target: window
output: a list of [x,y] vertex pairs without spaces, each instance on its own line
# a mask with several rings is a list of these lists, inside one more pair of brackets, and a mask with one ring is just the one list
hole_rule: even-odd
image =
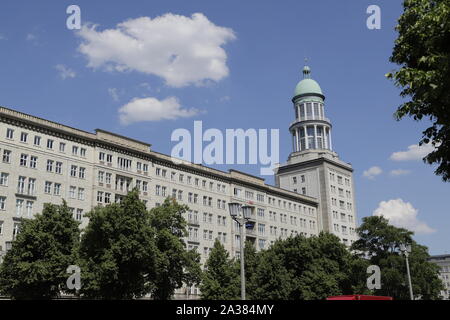
[[36,146],[40,146],[41,137],[39,136],[34,136],[34,145]]
[[71,169],[70,173],[71,177],[76,177],[77,175],[77,166],[73,165],[71,165]]
[[156,185],[155,189],[155,193],[158,197],[160,195],[160,191],[161,187],[160,185]]
[[21,135],[20,141],[25,143],[27,142],[27,138],[28,134],[24,132],[22,132]]
[[36,169],[37,163],[37,157],[35,156],[30,156],[30,168]]
[[51,160],[47,160],[47,170],[48,172],[52,172],[53,170],[53,162],[55,161]]
[[111,184],[112,174],[110,173],[106,173],[105,176],[105,181],[107,184]]
[[61,184],[57,183],[55,183],[54,186],[54,195],[59,196],[61,195]]
[[3,159],[2,159],[4,163],[10,163],[11,153],[12,152],[8,150],[4,150],[3,155]]
[[297,177],[293,177],[292,180],[293,180],[293,184],[297,184]]
[[3,221],[0,221],[0,235],[4,234],[3,233]]
[[61,152],[65,152],[65,144],[66,143],[60,142],[59,147],[59,151]]
[[17,235],[19,234],[20,230],[20,223],[14,223],[13,228],[13,240],[15,240]]
[[99,161],[104,161],[105,159],[105,153],[104,152],[100,152],[99,155]]
[[77,209],[76,213],[76,217],[74,218],[78,221],[81,221],[82,220],[83,210],[81,209]]
[[143,192],[147,192],[148,190],[148,182],[144,181],[142,186],[142,190]]
[[105,193],[105,203],[109,204],[111,201],[111,193]]
[[164,198],[166,195],[166,191],[167,189],[164,185],[161,190],[161,194]]
[[33,201],[27,201],[26,207],[27,211],[27,216],[30,217],[32,216],[33,206]]
[[78,188],[78,200],[84,200],[84,188]]
[[132,164],[132,160],[119,157],[117,158],[118,168],[120,169],[128,171],[131,169]]
[[53,149],[53,143],[54,141],[50,139],[48,139],[47,142],[47,148],[49,149]]
[[98,191],[97,194],[97,202],[102,203],[103,201],[103,193],[102,191]]
[[0,175],[0,185],[3,186],[8,186],[8,182],[9,174],[7,173],[2,172]]
[[259,235],[264,235],[265,233],[265,225],[263,224],[258,224],[258,231]]
[[106,157],[106,162],[109,164],[113,163],[112,162],[112,155],[111,154],[107,154]]
[[6,138],[11,139],[13,139],[14,130],[9,128],[8,127],[6,134]]
[[80,167],[79,170],[79,178],[81,179],[85,179],[85,171],[86,169],[82,167]]
[[148,164],[143,164],[143,172],[146,173],[148,172]]
[[60,162],[56,162],[55,171],[57,174],[62,174],[62,163]]
[[26,177],[23,176],[19,176],[18,183],[18,193],[19,193],[23,194],[25,189],[24,190],[25,186],[25,181]]
[[27,164],[28,155],[24,154],[21,154],[20,161],[20,166],[26,166]]
[[47,181],[45,182],[44,191],[46,194],[50,194],[51,192],[51,190],[52,182]]
[[80,151],[80,156],[82,157],[86,157],[86,149],[85,148],[81,148]]
[[24,200],[20,199],[17,199],[16,202],[16,214],[18,215],[22,215],[23,211],[23,208]]
[[[5,210],[6,206],[6,197],[2,196],[0,198],[0,210]],[[2,227],[0,224],[0,228]],[[2,221],[1,223],[3,223]],[[1,235],[1,231],[0,233]]]
[[72,154],[74,155],[78,155],[78,147],[76,146],[72,146]]
[[70,186],[69,193],[69,197],[73,199],[75,199],[75,197],[76,187],[74,186]]

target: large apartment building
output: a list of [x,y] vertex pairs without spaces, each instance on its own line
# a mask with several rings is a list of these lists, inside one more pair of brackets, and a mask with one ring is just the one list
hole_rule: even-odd
[[84,215],[94,207],[120,201],[134,186],[139,189],[141,198],[149,209],[160,205],[168,196],[190,207],[185,217],[188,224],[188,235],[185,240],[188,249],[196,248],[204,261],[212,249],[215,239],[219,239],[232,256],[239,257],[240,238],[238,225],[230,217],[227,203],[234,202],[250,205],[254,208],[246,228],[246,240],[251,240],[258,250],[267,248],[277,239],[299,234],[306,236],[317,235],[321,230],[336,234],[345,244],[350,245],[356,238],[356,215],[351,165],[340,160],[332,148],[330,120],[325,117],[324,104],[325,98],[318,83],[310,78],[310,68],[304,67],[304,79],[297,84],[293,100],[295,120],[289,128],[293,139],[293,150],[286,164],[280,165],[275,171],[276,186],[265,184],[264,179],[234,170],[226,172],[188,162],[172,161],[172,157],[151,150],[150,144],[98,129],[93,132],[87,132],[0,106],[0,261],[20,230],[21,218],[30,218],[42,211],[44,203],[60,204],[64,198],[83,228],[89,223]]
[[94,134],[5,108],[0,107],[0,251],[3,255],[11,246],[12,242],[19,231],[22,218],[31,218],[42,210],[45,202],[60,204],[64,198],[73,212],[74,218],[81,222],[81,229],[87,225],[86,213],[96,206],[119,201],[132,188],[137,187],[143,200],[149,209],[160,204],[169,196],[190,207],[190,211],[186,213],[189,234],[186,240],[187,248],[196,248],[202,255],[203,262],[208,255],[216,238],[220,240],[233,256],[239,255],[239,230],[230,217],[227,204],[232,201],[254,205],[254,209],[246,233],[246,238],[252,241],[258,249],[266,248],[278,238],[295,234],[316,235],[319,231],[317,219],[318,203],[314,198],[265,184],[263,179],[233,170],[226,172],[187,162],[175,164],[169,156],[152,151],[149,144],[97,129]]
[[434,263],[439,266],[440,270],[439,271],[439,277],[441,280],[443,284],[444,288],[445,289],[441,291],[441,295],[444,300],[450,300],[450,254],[445,254],[443,255],[438,255],[432,256],[427,260],[430,262]]

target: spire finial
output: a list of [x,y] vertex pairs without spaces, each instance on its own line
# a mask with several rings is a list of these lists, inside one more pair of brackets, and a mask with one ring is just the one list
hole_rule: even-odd
[[309,67],[308,66],[308,58],[305,57],[305,65],[303,69],[303,73],[304,79],[308,79],[311,78],[311,71]]

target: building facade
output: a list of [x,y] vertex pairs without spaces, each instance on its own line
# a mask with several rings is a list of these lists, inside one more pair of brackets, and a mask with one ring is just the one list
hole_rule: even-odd
[[357,224],[352,166],[339,159],[338,154],[332,150],[332,123],[325,115],[325,97],[318,83],[311,78],[311,70],[306,65],[303,70],[304,79],[298,83],[292,100],[295,118],[289,128],[292,138],[293,151],[290,155],[286,164],[280,165],[276,170],[275,180],[277,187],[314,198],[320,203],[318,217],[319,229],[332,233],[339,237],[345,245],[351,245],[357,238],[356,230]]
[[257,249],[266,248],[277,239],[299,234],[307,236],[317,235],[319,231],[318,216],[319,203],[315,198],[265,184],[263,179],[233,170],[226,172],[187,162],[175,164],[169,156],[152,151],[149,144],[98,129],[91,133],[9,109],[0,106],[0,259],[9,249],[19,231],[22,218],[32,218],[43,209],[44,203],[61,204],[65,198],[76,220],[81,222],[80,228],[84,228],[88,222],[85,214],[95,207],[118,201],[136,186],[139,190],[141,198],[149,209],[159,205],[169,196],[191,208],[184,216],[188,224],[188,235],[185,240],[188,249],[197,248],[204,262],[211,250],[217,237],[233,257],[239,255],[239,229],[229,215],[228,202],[237,202],[254,206],[246,232],[246,238],[254,243]]
[[440,267],[439,278],[441,279],[444,286],[444,290],[441,291],[441,296],[442,296],[444,300],[450,300],[450,254],[445,254],[447,255],[441,255],[431,256],[428,260],[428,261],[436,264]]

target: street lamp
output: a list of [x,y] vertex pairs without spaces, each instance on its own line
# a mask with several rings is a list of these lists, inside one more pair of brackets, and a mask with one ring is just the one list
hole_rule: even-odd
[[242,206],[238,203],[228,203],[231,218],[236,221],[239,227],[240,231],[240,254],[241,288],[241,300],[246,300],[245,285],[245,271],[244,250],[245,228],[246,221],[249,219],[253,208],[254,207],[246,205]]
[[400,244],[400,251],[404,254],[406,259],[407,275],[408,279],[410,296],[411,300],[414,300],[412,285],[411,280],[409,264],[408,258],[409,254],[411,251],[411,245]]

